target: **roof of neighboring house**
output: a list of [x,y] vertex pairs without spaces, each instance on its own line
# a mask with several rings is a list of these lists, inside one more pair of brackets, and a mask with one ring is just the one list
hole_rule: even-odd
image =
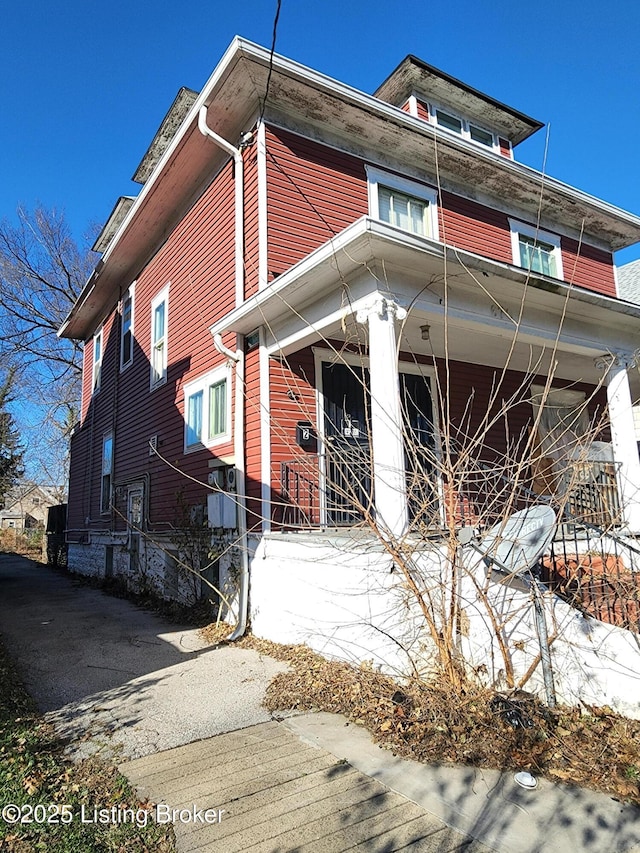
[[640,260],[636,260],[620,267],[617,270],[619,297],[628,301],[640,304]]
[[12,510],[34,493],[41,499],[44,506],[54,505],[60,503],[60,489],[54,486],[31,483],[21,483],[10,490],[5,497],[5,505],[4,514],[10,514]]

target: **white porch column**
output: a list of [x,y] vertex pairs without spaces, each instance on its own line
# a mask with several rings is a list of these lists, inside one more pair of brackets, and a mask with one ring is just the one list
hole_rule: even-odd
[[395,319],[403,320],[406,316],[405,310],[392,301],[378,294],[372,303],[357,312],[356,318],[359,323],[368,323],[369,333],[369,348],[373,466],[376,518],[381,529],[391,536],[400,537],[405,533],[408,525],[407,495],[401,406],[396,342]]
[[640,464],[634,426],[631,394],[627,370],[633,360],[621,355],[612,355],[596,360],[596,366],[605,372],[604,380],[606,384],[610,426],[614,460],[618,466],[621,507],[624,521],[632,533],[640,533]]

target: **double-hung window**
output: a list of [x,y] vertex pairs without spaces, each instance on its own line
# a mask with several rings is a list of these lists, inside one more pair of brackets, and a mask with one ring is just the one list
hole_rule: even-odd
[[99,390],[101,382],[103,355],[103,328],[101,327],[95,334],[93,338],[92,369],[92,393]]
[[151,317],[151,352],[150,356],[151,366],[151,388],[164,384],[167,378],[169,293],[168,284],[155,298],[152,302]]
[[229,401],[230,373],[227,366],[216,370],[185,386],[185,452],[220,444],[230,439],[230,408]]
[[424,237],[438,239],[437,204],[437,194],[435,190],[418,183],[371,167],[367,167],[370,215],[405,231]]
[[527,224],[510,219],[512,250],[514,263],[530,271],[562,280],[563,274],[560,237],[556,235]]
[[112,499],[113,463],[114,463],[113,450],[113,435],[111,431],[103,435],[102,454],[101,489],[101,512],[106,513],[110,511]]
[[133,360],[134,322],[134,292],[135,284],[132,284],[123,297],[121,303],[121,335],[120,358],[120,367],[122,371],[131,364]]

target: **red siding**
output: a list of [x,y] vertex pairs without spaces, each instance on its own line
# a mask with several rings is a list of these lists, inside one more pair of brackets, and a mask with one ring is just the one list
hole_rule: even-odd
[[[123,372],[119,371],[119,316],[115,310],[105,324],[103,378],[101,389],[87,403],[80,432],[83,436],[75,441],[70,489],[71,517],[83,521],[86,517],[105,525],[122,526],[126,507],[121,496],[113,519],[99,514],[99,497],[103,432],[114,429],[114,485],[138,478],[146,480],[150,490],[150,527],[164,530],[177,521],[176,493],[183,492],[185,503],[204,503],[207,489],[173,471],[171,464],[206,484],[209,459],[233,453],[232,441],[210,449],[184,454],[183,388],[189,382],[226,361],[215,349],[209,328],[212,323],[235,307],[233,226],[234,204],[233,165],[228,162],[137,279],[135,293],[133,364]],[[151,301],[169,282],[168,342],[168,383],[150,392],[150,335]],[[86,346],[85,397],[91,373],[92,345]],[[158,449],[167,462],[148,453],[150,436],[158,435]],[[225,336],[225,343],[235,350],[235,335]],[[88,481],[91,485],[91,498],[86,497]],[[122,282],[124,291],[132,282]],[[75,504],[84,500],[82,510]]]
[[428,105],[427,103],[417,99],[417,111],[418,117],[428,121],[430,117]]
[[513,158],[511,145],[507,139],[499,138],[500,153],[504,156],[508,157],[509,159]]
[[268,275],[280,274],[368,211],[368,198],[364,163],[356,158],[277,128],[269,128],[267,134],[268,211],[269,218],[268,241]]
[[257,292],[259,283],[259,233],[258,210],[258,149],[256,144],[244,151],[244,229],[245,251],[244,261],[245,275],[245,299]]
[[440,212],[440,238],[448,244],[507,263],[512,263],[511,239],[507,215],[487,207],[476,202],[448,192],[441,192],[442,208]]
[[246,488],[248,519],[248,530],[261,530],[262,514],[261,500],[262,482],[261,447],[260,369],[259,348],[256,347],[246,354],[245,361],[245,444]]
[[607,295],[616,296],[613,260],[611,253],[603,251],[583,243],[580,245],[577,241],[563,237],[561,241],[564,279],[569,282],[588,287],[591,289]]
[[[273,508],[272,517],[275,522],[283,519],[283,503],[281,491],[281,463],[314,455],[317,448],[302,449],[296,442],[296,424],[300,421],[309,421],[316,427],[317,418],[315,388],[315,366],[312,348],[308,347],[281,361],[273,359],[269,361],[271,421],[271,473]],[[312,477],[317,467],[313,462],[306,473]]]

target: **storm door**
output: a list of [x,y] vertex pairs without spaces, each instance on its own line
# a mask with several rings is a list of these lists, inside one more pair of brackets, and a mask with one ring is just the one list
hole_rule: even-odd
[[140,547],[141,533],[143,522],[143,492],[142,488],[133,488],[128,491],[127,515],[129,562],[130,573],[134,574],[140,570]]
[[322,362],[322,383],[324,402],[324,443],[325,503],[327,525],[351,525],[362,520],[365,512],[371,510],[373,501],[372,486],[372,464],[370,438],[370,409],[365,387],[369,387],[369,370],[361,366],[342,363],[330,363]]
[[429,377],[417,374],[400,373],[400,389],[404,428],[405,460],[409,519],[429,527],[439,524],[440,516],[440,503],[435,474],[436,446],[432,398]]

